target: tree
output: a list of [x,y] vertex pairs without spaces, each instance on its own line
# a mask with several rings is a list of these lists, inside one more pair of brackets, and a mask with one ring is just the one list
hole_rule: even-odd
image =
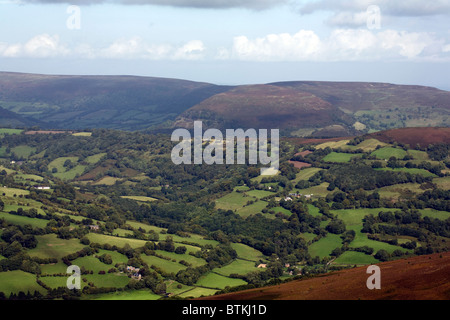
[[336,219],[334,220],[333,220],[327,225],[326,230],[331,233],[336,234],[342,234],[346,229],[345,223],[341,220],[340,219]]
[[379,260],[382,261],[386,261],[390,258],[390,254],[385,250],[384,249],[380,249],[379,252],[378,250],[374,257]]

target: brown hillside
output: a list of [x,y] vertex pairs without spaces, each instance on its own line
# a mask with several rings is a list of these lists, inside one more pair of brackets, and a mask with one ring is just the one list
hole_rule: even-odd
[[444,143],[450,143],[450,128],[446,127],[437,128],[435,127],[426,127],[422,128],[406,128],[396,129],[385,131],[373,133],[368,135],[383,142],[390,143],[396,142],[405,144],[409,144],[411,147],[415,147],[418,143],[422,147],[426,147],[431,144]]
[[447,252],[381,263],[377,264],[381,271],[381,290],[369,290],[365,284],[370,275],[366,273],[367,266],[344,270],[326,275],[308,279],[291,281],[280,285],[203,298],[209,300],[360,300],[450,300],[450,252]]
[[214,126],[220,128],[225,127],[260,128],[275,128],[279,129],[292,128],[319,128],[331,125],[347,117],[345,114],[327,102],[310,93],[298,91],[291,88],[266,85],[249,85],[238,87],[229,91],[217,94],[209,98],[180,115],[175,126],[183,126],[188,127],[195,120],[203,120],[205,125],[210,127]]

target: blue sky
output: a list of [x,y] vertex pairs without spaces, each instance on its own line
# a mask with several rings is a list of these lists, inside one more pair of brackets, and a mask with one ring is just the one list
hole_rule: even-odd
[[222,84],[240,84],[298,80],[367,81],[428,85],[450,90],[450,0],[245,0],[88,0],[65,2],[48,0],[0,0],[0,70],[53,74],[122,74],[178,78]]

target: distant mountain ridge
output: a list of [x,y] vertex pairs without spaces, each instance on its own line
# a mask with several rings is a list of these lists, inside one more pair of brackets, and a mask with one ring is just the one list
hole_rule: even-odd
[[226,86],[176,79],[130,76],[80,76],[52,75],[0,72],[0,108],[10,112],[7,117],[3,116],[3,122],[12,126],[26,126],[37,124],[43,128],[66,129],[105,128],[127,130],[172,129],[178,127],[191,128],[195,120],[204,121],[204,128],[279,128],[284,135],[303,137],[340,137],[404,127],[450,127],[450,92],[428,87],[399,85],[382,83],[294,81],[265,84]]

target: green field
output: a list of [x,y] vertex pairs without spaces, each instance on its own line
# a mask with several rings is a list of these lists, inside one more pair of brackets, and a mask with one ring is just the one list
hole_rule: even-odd
[[28,254],[33,257],[46,258],[55,258],[60,259],[65,256],[71,253],[75,253],[85,247],[85,246],[80,243],[80,240],[75,238],[67,240],[57,238],[57,234],[49,234],[45,235],[37,235],[36,238],[38,241],[37,247],[28,251]]
[[248,196],[247,197],[244,193],[232,192],[216,200],[216,204],[217,208],[225,210],[235,210],[240,209],[249,201],[253,201],[256,199]]
[[118,300],[122,301],[130,300],[134,301],[143,300],[157,300],[161,298],[161,296],[154,293],[148,290],[144,290],[124,291],[119,291],[111,293],[99,294],[89,296],[89,300]]
[[84,161],[90,164],[95,164],[99,162],[105,155],[106,157],[106,153],[100,153],[95,155],[87,157]]
[[243,260],[241,259],[237,259],[235,260],[229,264],[220,268],[216,268],[212,270],[214,272],[224,276],[230,276],[230,274],[238,274],[243,275],[253,271],[259,271],[262,269],[258,269],[255,265],[255,262]]
[[312,197],[327,197],[325,196],[329,194],[327,193],[332,193],[332,191],[328,191],[327,189],[329,185],[329,182],[325,182],[319,185],[304,189],[299,189],[295,188],[294,187],[293,192],[297,192],[303,195],[312,195]]
[[6,221],[13,224],[22,226],[29,225],[40,228],[45,228],[49,220],[40,219],[23,216],[15,215],[4,212],[0,212],[0,220],[2,217]]
[[203,296],[210,296],[215,294],[218,290],[199,287],[196,287],[191,290],[189,290],[178,295],[179,297],[183,298],[187,298],[192,297],[197,298]]
[[225,276],[212,272],[210,272],[205,275],[201,277],[200,278],[196,284],[197,286],[209,288],[219,289],[223,289],[227,287],[233,287],[247,284],[248,283],[241,279],[237,279],[226,277]]
[[369,152],[373,151],[379,146],[384,147],[389,145],[376,139],[368,139],[361,142],[361,143],[355,146],[347,145],[346,145],[342,147],[343,149],[354,150],[360,149],[364,151],[365,152]]
[[186,261],[192,265],[192,267],[196,267],[207,264],[206,263],[205,259],[198,258],[187,253],[183,254],[177,254],[177,253],[158,250],[155,250],[156,253],[164,257],[170,258],[171,260],[175,260],[178,262],[182,260]]
[[[57,173],[53,173],[54,176],[60,179],[65,180],[70,180],[74,179],[77,175],[81,175],[85,172],[86,166],[77,164],[79,158],[77,157],[61,157],[56,159],[49,163],[48,167],[49,171],[52,171],[55,167],[57,171]],[[71,169],[67,170],[67,168],[63,166],[65,165],[63,164],[68,160],[77,165]]]
[[365,215],[371,215],[378,216],[379,211],[390,211],[394,212],[398,210],[394,209],[376,208],[361,208],[359,209],[351,209],[335,210],[331,210],[332,213],[337,215],[339,219],[340,219],[348,226],[358,225],[362,227],[363,219]]
[[19,129],[0,128],[0,135],[6,135],[19,134],[23,132],[23,130]]
[[343,153],[331,152],[331,153],[324,157],[322,161],[327,162],[341,163],[345,163],[350,162],[351,159],[355,157],[361,157],[362,155],[363,154],[359,154]]
[[363,264],[361,265],[375,264],[379,262],[373,255],[368,255],[361,252],[351,251],[346,251],[341,255],[333,261],[333,264],[340,265],[338,264],[349,265],[354,265]]
[[236,210],[236,213],[245,218],[251,215],[259,213],[268,205],[268,202],[260,200],[255,202],[254,203],[241,208]]
[[[81,289],[89,285],[89,283],[93,283],[98,289],[103,287],[107,288],[114,287],[119,288],[124,287],[128,284],[130,280],[126,274],[115,274],[111,273],[101,274],[93,274],[81,275]],[[50,276],[42,277],[39,279],[48,286],[52,288],[65,287],[67,286],[67,280],[70,275],[66,276]]]
[[231,247],[235,250],[239,258],[246,260],[255,261],[255,262],[261,259],[265,259],[266,257],[259,251],[253,248],[241,243],[231,243]]
[[1,186],[0,189],[0,195],[8,197],[14,197],[22,195],[22,196],[27,195],[29,195],[30,191],[21,189],[13,188],[9,188]]
[[25,293],[29,292],[33,294],[35,290],[42,294],[46,294],[46,290],[36,283],[36,275],[19,270],[12,271],[0,272],[0,281],[1,287],[0,292],[3,292],[8,298],[11,292],[17,294],[21,291]]
[[341,140],[339,141],[332,141],[323,143],[316,146],[316,149],[324,149],[328,147],[333,149],[336,148],[343,147],[347,145],[350,141],[351,140]]
[[311,256],[313,257],[317,256],[321,259],[325,257],[328,257],[333,250],[338,247],[342,247],[342,240],[339,235],[328,233],[326,236],[315,242],[309,246],[308,250]]
[[403,159],[407,154],[408,153],[404,150],[399,148],[389,147],[385,147],[377,150],[371,153],[371,155],[375,156],[379,159],[386,160],[384,159],[389,159],[390,157],[394,157],[398,159]]
[[11,152],[15,154],[19,157],[24,158],[28,158],[32,153],[36,151],[36,148],[25,145],[21,145],[23,146],[18,146],[11,149]]
[[165,272],[172,273],[176,274],[178,271],[186,269],[187,267],[177,262],[173,262],[172,260],[168,260],[154,256],[148,256],[144,254],[141,255],[142,260],[146,263],[151,267],[153,265],[164,270]]
[[445,190],[449,190],[450,188],[450,176],[446,176],[446,177],[435,178],[433,179],[433,183],[435,183],[438,187],[443,189]]
[[127,244],[132,248],[136,248],[141,247],[145,245],[146,241],[142,240],[126,238],[122,238],[106,235],[94,233],[89,233],[86,237],[93,243],[105,244],[109,244],[112,246],[114,245],[120,248],[124,247],[126,243]]
[[150,202],[158,200],[156,199],[151,197],[141,196],[121,196],[121,198],[129,199],[141,202]]
[[350,247],[354,247],[352,248],[367,246],[374,249],[374,253],[382,249],[387,251],[387,252],[391,253],[396,250],[399,250],[405,252],[411,252],[411,250],[405,249],[399,246],[392,245],[387,243],[373,240],[369,239],[365,233],[361,233],[361,226],[351,226],[346,228],[349,230],[354,230],[356,234],[354,240],[350,243]]
[[418,174],[423,176],[424,177],[437,177],[436,175],[424,169],[414,168],[393,168],[395,169],[389,168],[381,168],[379,169],[374,169],[377,170],[389,171],[400,172],[406,172],[412,174]]

